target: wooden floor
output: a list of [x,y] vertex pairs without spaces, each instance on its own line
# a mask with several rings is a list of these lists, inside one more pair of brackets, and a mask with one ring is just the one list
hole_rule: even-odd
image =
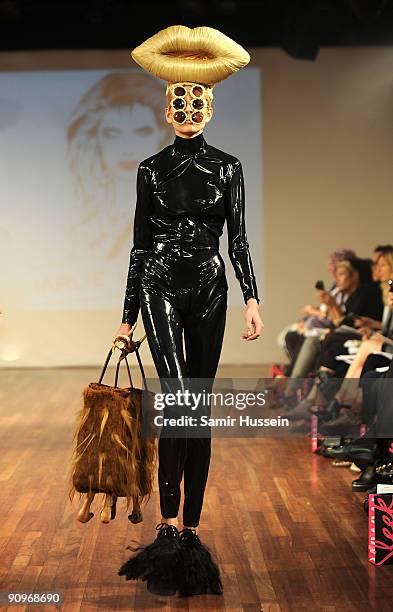
[[[76,520],[78,503],[72,506],[67,497],[67,473],[75,415],[80,406],[81,391],[90,381],[98,379],[98,369],[70,369],[4,370],[0,372],[0,505],[2,517],[0,532],[0,591],[21,592],[61,592],[65,603],[57,608],[69,612],[103,610],[244,610],[248,612],[320,610],[340,611],[393,610],[393,566],[376,568],[367,562],[367,521],[362,506],[364,495],[351,493],[350,482],[356,475],[347,469],[332,467],[329,460],[311,453],[309,439],[214,439],[211,466],[199,532],[202,541],[212,548],[219,563],[224,585],[224,596],[208,596],[160,598],[149,593],[144,583],[130,583],[117,575],[117,570],[130,553],[125,547],[133,541],[150,542],[160,515],[157,489],[144,512],[144,523],[134,526],[128,521],[123,498],[119,501],[117,519],[106,526],[99,521],[100,497],[93,504],[94,518],[85,526]],[[219,376],[258,376],[257,371],[220,369]],[[18,610],[50,610],[53,606],[18,606]]]

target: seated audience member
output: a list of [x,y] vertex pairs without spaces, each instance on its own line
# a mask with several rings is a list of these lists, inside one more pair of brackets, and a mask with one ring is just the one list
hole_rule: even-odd
[[[319,336],[323,339],[324,335],[322,331],[326,325],[326,332],[332,327],[330,319],[339,317],[340,310],[344,310],[344,303],[348,296],[337,287],[336,274],[337,264],[346,259],[352,259],[356,257],[354,251],[347,249],[342,249],[329,254],[328,269],[335,281],[329,291],[321,290],[317,291],[317,296],[321,304],[319,308],[308,305],[303,308],[304,318],[291,326],[285,335],[285,342],[280,341],[290,359],[290,363],[286,369],[286,374],[294,378],[305,376],[311,370],[320,347]],[[382,253],[393,249],[393,245],[377,245],[372,253],[371,266],[372,282],[379,283],[379,269],[377,263],[379,257]],[[306,345],[295,371],[295,363],[302,347],[304,342]],[[333,304],[339,311],[334,312],[330,311]],[[312,330],[318,327],[318,333],[313,334]]]
[[[317,325],[321,327],[327,320],[331,321],[331,316],[330,307],[328,303],[328,296],[331,295],[334,299],[334,304],[339,310],[345,298],[345,296],[337,286],[336,277],[336,268],[338,263],[349,258],[356,257],[355,252],[349,249],[340,249],[331,253],[328,258],[328,270],[334,281],[329,291],[323,290],[317,290],[317,298],[320,303],[319,307],[308,305],[304,306],[302,310],[304,316],[300,321],[290,326],[280,335],[284,337],[283,345],[290,360],[290,363],[286,371],[286,375],[293,375],[292,371],[306,336],[304,334],[305,330]],[[305,364],[295,375],[296,377],[306,375],[302,372],[308,367],[308,363]],[[314,338],[308,343],[312,346],[317,343]],[[308,360],[312,363],[312,357]],[[305,351],[307,355],[309,351]]]
[[[322,343],[320,361],[319,377],[326,379],[327,376],[342,377],[339,367],[340,363],[336,360],[336,356],[346,352],[344,345],[347,340],[353,338],[359,338],[360,334],[355,327],[355,321],[362,316],[375,320],[382,320],[383,304],[381,287],[378,282],[373,281],[369,261],[357,258],[341,262],[337,266],[336,278],[340,288],[348,294],[345,304],[345,314],[334,321],[337,329],[328,333]],[[326,403],[326,398],[321,396],[319,386],[316,381],[307,397],[287,415],[289,418],[296,419],[308,417],[309,408],[315,403],[317,398],[322,403]]]

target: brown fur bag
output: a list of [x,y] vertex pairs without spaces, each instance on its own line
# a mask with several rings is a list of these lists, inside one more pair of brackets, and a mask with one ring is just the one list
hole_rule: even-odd
[[[148,500],[152,492],[157,458],[157,450],[156,437],[141,436],[143,420],[153,408],[154,394],[147,389],[146,380],[138,350],[141,342],[130,340],[131,348],[128,352],[135,352],[137,357],[145,389],[140,389],[133,387],[126,351],[122,351],[117,364],[114,387],[100,383],[115,347],[110,349],[98,382],[91,382],[83,391],[83,406],[78,415],[76,429],[73,440],[74,446],[71,462],[71,468],[69,496],[72,502],[75,493],[107,493],[117,497],[127,497],[127,509],[131,500],[140,502]],[[125,360],[131,387],[121,388],[117,386],[120,361]]]

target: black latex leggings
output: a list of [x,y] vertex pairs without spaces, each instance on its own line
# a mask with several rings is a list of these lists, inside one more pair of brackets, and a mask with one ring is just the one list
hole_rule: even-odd
[[[185,378],[206,378],[214,381],[219,361],[224,334],[227,305],[227,285],[224,262],[216,249],[197,250],[176,244],[157,243],[145,260],[141,283],[141,313],[150,349],[159,377],[176,379],[181,381]],[[198,527],[211,458],[211,436],[202,438],[186,437],[160,437],[158,448],[159,461],[158,476],[161,514],[165,518],[173,518],[178,515],[180,500],[180,485],[184,474],[183,524],[192,527]],[[186,356],[183,352],[183,332]]]

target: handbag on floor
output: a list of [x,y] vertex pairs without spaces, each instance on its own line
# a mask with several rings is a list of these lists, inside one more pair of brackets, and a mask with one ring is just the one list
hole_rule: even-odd
[[[72,455],[69,496],[71,501],[75,493],[104,493],[119,497],[127,497],[127,509],[131,500],[141,503],[149,498],[152,492],[157,458],[157,442],[156,437],[141,436],[143,421],[153,409],[154,393],[147,389],[146,379],[139,353],[139,347],[144,338],[135,342],[129,338],[130,345],[129,350],[123,348],[117,363],[114,386],[103,384],[102,380],[112,354],[117,347],[115,342],[108,354],[98,382],[91,382],[83,391],[83,405],[77,417],[76,429],[73,440],[74,446]],[[134,388],[127,357],[131,353],[135,353],[137,358],[142,377],[144,389]],[[130,386],[123,388],[117,386],[120,364],[123,359],[126,363]]]

